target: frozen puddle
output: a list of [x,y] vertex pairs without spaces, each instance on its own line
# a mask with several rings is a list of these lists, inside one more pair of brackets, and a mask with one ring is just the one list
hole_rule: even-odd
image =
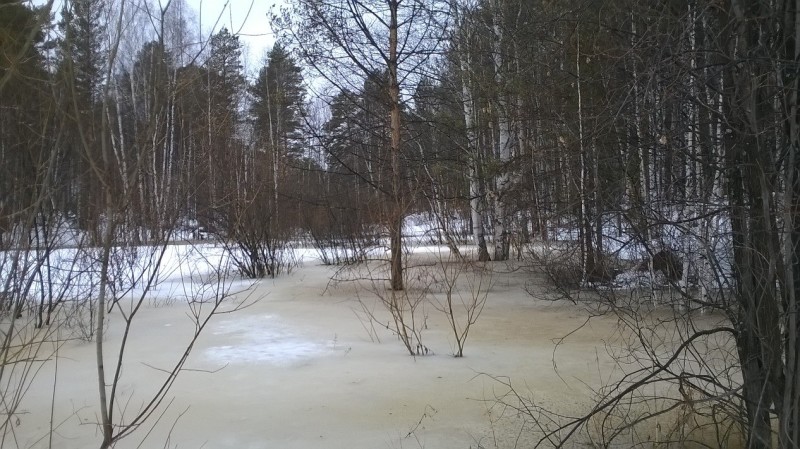
[[294,334],[289,326],[281,322],[280,318],[273,315],[246,317],[218,322],[214,327],[212,333],[229,344],[209,347],[205,352],[205,356],[214,362],[227,364],[242,363],[254,363],[263,362],[281,366],[285,366],[306,360],[323,354],[329,348],[328,344],[312,341]]

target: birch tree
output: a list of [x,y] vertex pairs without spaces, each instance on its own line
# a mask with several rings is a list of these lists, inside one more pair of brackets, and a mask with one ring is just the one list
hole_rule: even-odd
[[477,248],[477,259],[482,262],[490,260],[485,235],[485,184],[483,172],[483,156],[479,146],[476,127],[476,102],[474,96],[474,66],[471,62],[469,46],[476,41],[476,24],[468,20],[476,11],[463,11],[460,5],[454,3],[452,7],[456,25],[456,33],[452,39],[455,44],[455,51],[457,55],[461,89],[460,91],[467,142],[466,151],[469,159],[469,191],[470,213],[473,241]]
[[511,178],[509,174],[507,165],[510,161],[512,156],[511,101],[509,97],[507,73],[509,63],[508,56],[509,45],[506,37],[505,20],[505,6],[509,3],[498,0],[493,0],[491,5],[492,17],[491,27],[492,37],[492,61],[494,72],[494,81],[498,91],[494,106],[497,119],[497,136],[494,142],[495,147],[494,154],[499,168],[492,197],[494,208],[493,224],[494,232],[494,261],[500,261],[509,259],[508,215],[507,206],[507,193],[510,189]]

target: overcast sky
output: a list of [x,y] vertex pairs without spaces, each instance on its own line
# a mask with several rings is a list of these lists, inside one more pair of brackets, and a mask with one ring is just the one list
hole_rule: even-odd
[[283,4],[283,0],[185,0],[198,12],[198,17],[202,22],[202,28],[209,31],[219,16],[219,23],[213,31],[217,31],[224,26],[234,33],[238,32],[240,36],[240,41],[248,47],[249,58],[250,64],[258,64],[265,52],[271,48],[274,42],[274,36],[270,28],[268,14],[271,7],[278,8]]
[[[197,15],[197,19],[201,21],[202,35],[208,36],[225,26],[232,32],[240,34],[240,42],[247,47],[247,52],[243,54],[251,66],[247,68],[252,71],[254,66],[258,66],[266,52],[271,48],[274,42],[274,36],[270,27],[268,14],[272,7],[277,9],[284,5],[284,0],[185,0]],[[65,0],[55,0],[53,9],[57,22]],[[34,6],[43,6],[48,0],[22,0],[28,1]],[[147,0],[156,4],[165,3],[167,0]],[[215,25],[219,17],[219,22]]]

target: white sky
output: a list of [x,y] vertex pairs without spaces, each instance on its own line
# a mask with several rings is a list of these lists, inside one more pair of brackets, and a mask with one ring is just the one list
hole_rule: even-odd
[[[203,30],[208,31],[217,31],[225,25],[231,32],[240,34],[240,42],[248,48],[243,52],[243,56],[249,55],[249,65],[258,65],[264,55],[272,46],[274,42],[274,36],[270,27],[268,14],[273,7],[277,9],[283,4],[283,0],[185,0],[197,13]],[[210,29],[219,16],[219,22],[213,30]]]
[[[280,7],[285,5],[284,0],[186,0],[186,4],[194,10],[201,27],[201,35],[208,36],[225,26],[233,33],[239,34],[241,42],[245,48],[243,52],[245,67],[248,72],[257,71],[264,56],[274,43],[274,35],[271,30],[268,16],[272,7],[277,12]],[[53,11],[56,15],[60,14],[64,0],[55,0]],[[48,0],[23,0],[28,1],[34,6],[43,6]],[[164,3],[164,0],[147,0],[156,4]]]

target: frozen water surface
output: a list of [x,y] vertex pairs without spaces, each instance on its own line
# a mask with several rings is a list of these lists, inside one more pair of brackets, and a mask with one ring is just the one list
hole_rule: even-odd
[[280,318],[274,315],[262,315],[239,319],[233,319],[217,322],[212,329],[213,334],[221,337],[228,344],[209,347],[205,352],[205,356],[213,362],[229,364],[246,363],[268,363],[280,366],[285,366],[304,361],[323,354],[329,346],[324,342],[314,341],[294,333],[292,328],[282,322]]

